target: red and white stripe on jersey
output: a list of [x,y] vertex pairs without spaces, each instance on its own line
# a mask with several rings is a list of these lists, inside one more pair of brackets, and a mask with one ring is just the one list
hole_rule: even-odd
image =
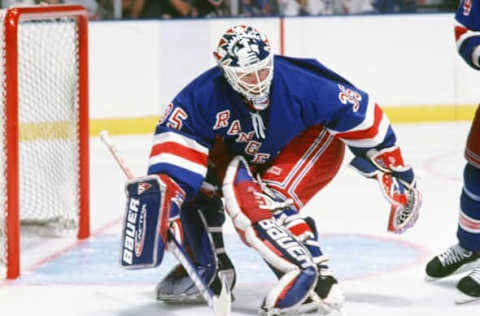
[[464,152],[466,160],[475,167],[480,169],[480,155],[477,154],[467,148],[466,147],[465,154]]
[[[476,37],[480,36],[480,32],[478,31],[473,31],[467,28],[461,24],[457,22],[456,21],[454,28],[454,29],[457,51],[460,51],[460,49],[465,40],[472,37]],[[474,49],[472,53],[471,60],[477,67],[480,67],[480,65],[478,61],[480,56],[480,46],[479,46]]]
[[[466,231],[470,232],[471,233],[480,233],[480,220],[469,217],[465,212],[461,210],[460,212],[459,219],[459,226]],[[468,190],[464,187],[463,190],[466,195],[470,198],[475,201],[480,202],[480,196],[473,193]]]
[[[288,147],[291,151],[285,151],[277,161],[278,164],[282,164],[283,161],[288,160],[295,161],[294,165],[289,167],[286,174],[279,178],[272,174],[271,168],[262,176],[264,182],[281,194],[285,199],[289,198],[293,200],[296,208],[300,210],[313,194],[308,194],[308,199],[304,202],[298,195],[298,191],[303,192],[302,186],[304,186],[307,175],[320,159],[322,159],[325,152],[329,147],[334,138],[325,128],[322,128],[312,143],[306,143],[299,139],[293,144]],[[298,153],[302,153],[302,157],[297,157]],[[312,130],[312,136],[316,131]],[[291,160],[289,156],[293,156]],[[314,190],[317,192],[318,188]]]
[[457,49],[459,49],[463,42],[467,39],[474,36],[480,36],[480,32],[476,31],[473,31],[469,29],[457,21],[454,26],[455,42],[456,40]]
[[149,165],[152,166],[160,163],[173,165],[181,168],[186,169],[203,177],[205,177],[207,172],[207,165],[209,149],[190,138],[174,132],[165,132],[160,134],[155,135],[154,138],[149,160]]
[[479,234],[480,232],[480,220],[477,220],[470,217],[465,214],[465,213],[461,211],[460,213],[459,220],[459,226],[464,230],[471,233]]
[[386,115],[378,105],[369,100],[366,111],[364,120],[360,124],[349,130],[341,132],[329,129],[329,132],[333,135],[343,140],[346,144],[350,146],[364,148],[375,147],[383,142],[387,133],[390,123]]

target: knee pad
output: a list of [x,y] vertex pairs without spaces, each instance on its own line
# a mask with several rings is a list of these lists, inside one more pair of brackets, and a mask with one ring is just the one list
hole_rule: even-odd
[[222,188],[225,199],[226,210],[232,220],[233,223],[245,243],[244,233],[246,229],[256,222],[266,219],[272,218],[273,214],[276,210],[280,210],[291,204],[291,201],[285,201],[269,194],[269,192],[264,192],[264,186],[254,178],[245,159],[240,156],[236,156],[228,165]]

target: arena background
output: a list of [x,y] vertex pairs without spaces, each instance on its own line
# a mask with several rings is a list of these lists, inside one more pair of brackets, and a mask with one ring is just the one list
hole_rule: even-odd
[[90,71],[91,134],[96,136],[101,129],[108,129],[113,134],[151,133],[161,110],[188,82],[214,64],[212,53],[220,36],[228,27],[238,24],[252,24],[267,34],[276,53],[290,56],[315,58],[351,81],[360,88],[368,92],[386,111],[392,122],[430,122],[470,120],[480,96],[480,73],[468,67],[456,52],[453,29],[453,13],[438,14],[416,14],[269,18],[240,18],[96,22],[90,23],[89,35]]
[[[97,135],[101,129],[108,129],[117,148],[135,175],[145,175],[154,125],[162,109],[185,84],[214,63],[211,53],[220,35],[227,27],[241,23],[253,24],[268,34],[276,52],[294,56],[317,58],[372,95],[385,109],[392,121],[406,160],[415,168],[424,203],[416,226],[400,236],[386,232],[389,205],[378,189],[378,184],[359,175],[347,165],[353,155],[348,150],[339,175],[302,210],[302,215],[314,217],[318,225],[322,247],[330,258],[329,265],[339,280],[346,299],[344,316],[403,316],[407,315],[478,316],[480,301],[462,305],[454,305],[455,286],[461,275],[434,282],[425,282],[425,264],[432,257],[456,242],[459,196],[461,192],[464,144],[476,103],[480,100],[480,73],[469,69],[456,53],[453,35],[453,14],[417,14],[406,15],[281,18],[90,22],[90,99],[91,127],[90,150],[91,238],[82,242],[72,238],[21,238],[21,277],[16,280],[0,280],[0,315],[97,316],[204,316],[213,314],[205,305],[175,306],[157,302],[154,295],[155,285],[177,262],[168,252],[161,266],[155,269],[128,271],[120,268],[120,236],[125,207],[125,177]],[[264,296],[275,283],[275,278],[257,254],[241,242],[228,216],[224,226],[226,250],[234,261],[238,276],[231,316],[255,316]]]

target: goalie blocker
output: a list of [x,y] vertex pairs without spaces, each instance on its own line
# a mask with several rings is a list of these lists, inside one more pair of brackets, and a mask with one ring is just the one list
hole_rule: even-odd
[[128,269],[150,268],[157,267],[162,261],[167,240],[167,230],[170,229],[175,233],[177,241],[183,239],[181,227],[179,224],[179,211],[185,196],[185,192],[171,179],[167,176],[163,175],[150,175],[129,180],[126,184],[127,203],[122,232],[121,247],[121,266]]

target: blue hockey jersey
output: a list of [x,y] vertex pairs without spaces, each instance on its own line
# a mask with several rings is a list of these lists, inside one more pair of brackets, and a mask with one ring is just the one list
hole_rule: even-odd
[[456,21],[455,30],[455,36],[458,52],[467,63],[473,68],[480,70],[480,4],[478,0],[462,0],[459,5],[458,9],[455,16]]
[[369,95],[315,60],[274,56],[274,73],[270,95],[270,105],[267,109],[257,112],[249,108],[240,94],[233,90],[224,77],[219,67],[213,67],[202,74],[185,87],[166,108],[156,128],[149,163],[148,174],[163,173],[169,175],[186,190],[188,197],[192,197],[199,190],[207,171],[208,156],[216,139],[220,137],[229,151],[235,155],[242,155],[252,164],[265,164],[271,162],[291,140],[311,126],[321,124],[327,128],[330,133],[343,140],[356,155],[364,155],[367,150],[375,147],[379,149],[392,146],[397,140],[387,118],[379,106],[370,99]]

